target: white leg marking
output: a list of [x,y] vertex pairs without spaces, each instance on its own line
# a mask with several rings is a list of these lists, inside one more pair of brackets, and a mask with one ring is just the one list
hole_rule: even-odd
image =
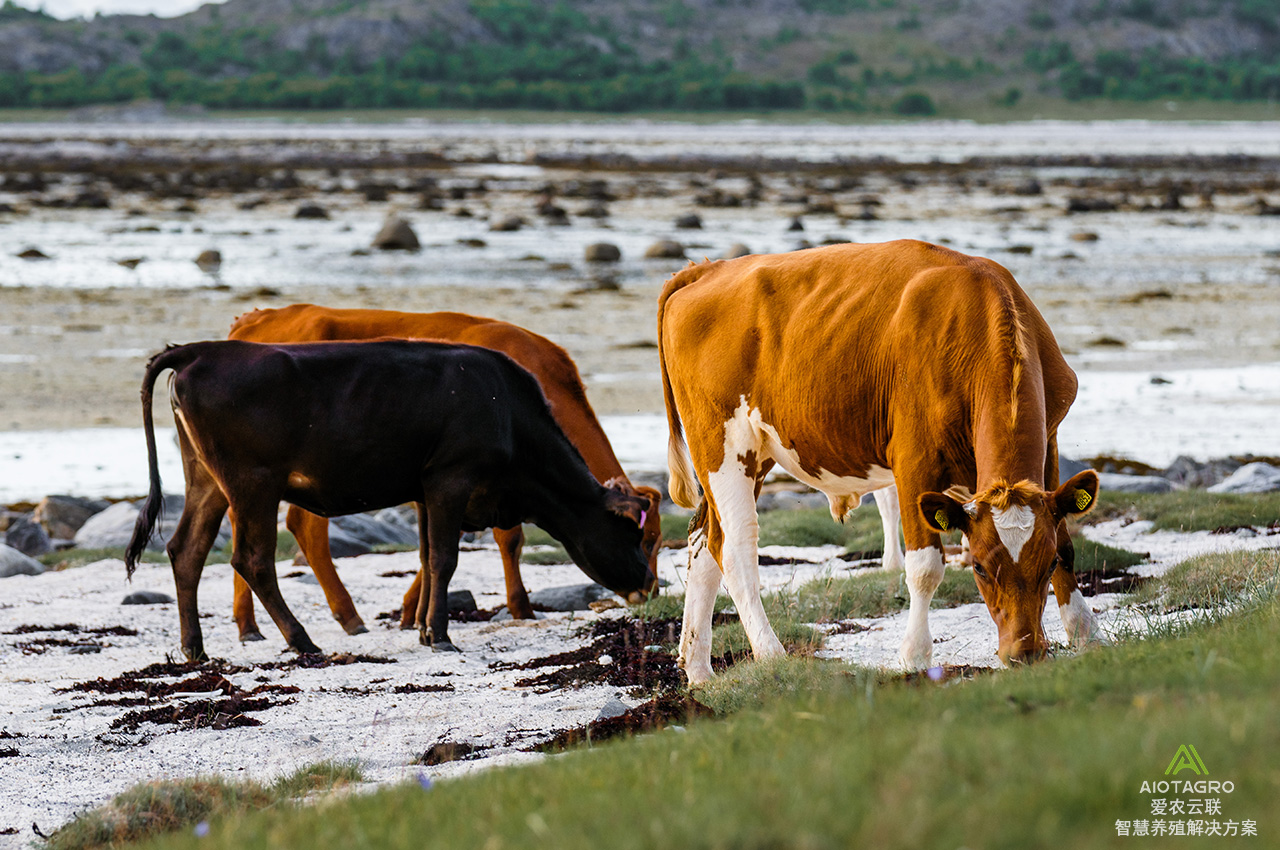
[[906,635],[901,646],[900,655],[904,667],[910,670],[927,669],[932,663],[932,640],[928,625],[928,611],[932,597],[943,577],[944,565],[941,551],[931,547],[906,551],[905,570],[910,599]]
[[719,517],[724,538],[721,559],[725,584],[734,602],[756,658],[784,655],[785,651],[769,624],[760,599],[758,563],[758,518],[756,513],[754,470],[747,470],[742,458],[751,453],[759,458],[763,448],[745,398],[733,417],[725,426],[724,459],[720,469],[708,474],[707,479]]
[[1035,524],[1035,514],[1029,506],[1012,506],[1005,509],[993,510],[993,519],[999,538],[1006,548],[1015,564],[1018,563],[1021,551],[1034,532]]
[[690,540],[686,595],[678,664],[684,670],[691,685],[704,683],[712,678],[711,657],[711,637],[714,601],[721,582],[720,569],[705,544],[705,532],[700,529]]
[[1075,648],[1082,648],[1092,645],[1105,644],[1109,642],[1102,632],[1092,611],[1077,587],[1072,593],[1066,605],[1060,605],[1060,616],[1071,646]]
[[900,505],[896,485],[878,490],[873,493],[881,517],[884,541],[884,550],[882,558],[882,566],[887,569],[903,569],[905,565],[903,551],[899,537]]

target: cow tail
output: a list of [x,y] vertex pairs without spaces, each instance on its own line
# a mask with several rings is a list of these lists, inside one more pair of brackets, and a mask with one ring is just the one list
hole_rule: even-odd
[[153,387],[158,374],[168,368],[180,368],[195,358],[195,352],[190,351],[191,346],[170,346],[149,361],[144,375],[141,392],[144,431],[148,453],[149,492],[140,509],[133,533],[126,550],[124,559],[130,580],[144,550],[149,542],[163,503],[152,412]]
[[698,484],[671,384],[664,348],[663,324],[666,302],[672,294],[700,277],[706,264],[690,267],[674,275],[667,281],[659,298],[658,311],[658,345],[665,406],[669,428],[668,460],[670,496],[676,504],[689,509],[695,508],[699,501]]

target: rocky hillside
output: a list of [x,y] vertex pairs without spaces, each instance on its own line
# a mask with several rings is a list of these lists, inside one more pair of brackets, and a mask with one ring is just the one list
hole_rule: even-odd
[[1012,104],[1024,93],[1065,97],[1273,99],[1280,95],[1280,6],[1270,0],[989,0],[480,0],[229,0],[171,20],[125,14],[64,23],[7,3],[0,9],[0,105],[64,106],[147,97],[220,106],[508,106],[612,109],[676,107],[810,107],[859,110],[927,111],[938,98],[983,97]]

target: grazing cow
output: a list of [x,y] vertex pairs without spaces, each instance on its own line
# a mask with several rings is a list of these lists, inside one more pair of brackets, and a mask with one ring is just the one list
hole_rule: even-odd
[[[659,299],[658,326],[663,386],[670,430],[669,462],[672,499],[693,508],[700,483],[704,494],[693,532],[680,659],[691,683],[709,679],[712,604],[722,573],[757,657],[784,654],[760,606],[755,501],[764,475],[774,464],[827,495],[837,521],[866,493],[895,483],[902,502],[910,608],[900,657],[908,668],[927,668],[933,655],[926,611],[945,570],[939,531],[963,531],[970,541],[977,584],[999,629],[999,657],[1006,663],[1037,658],[1047,649],[1040,622],[1051,574],[1066,631],[1077,645],[1096,638],[1096,625],[1072,575],[1074,555],[1064,519],[1088,509],[1097,494],[1097,475],[1088,470],[1057,487],[1057,428],[1075,397],[1077,383],[1043,318],[1006,269],[990,261],[915,240],[869,245],[845,245],[692,265],[668,280]],[[955,484],[977,494],[964,503],[940,492]]]
[[[479,346],[506,354],[537,378],[551,407],[552,414],[599,482],[616,481],[621,489],[648,498],[649,504],[641,515],[649,568],[656,576],[661,537],[659,507],[662,495],[654,488],[630,484],[587,399],[578,370],[566,351],[546,338],[510,323],[453,312],[415,313],[366,309],[335,309],[299,303],[282,309],[254,310],[235,319],[228,338],[257,342],[278,343],[372,339],[386,337],[431,339]],[[291,505],[285,520],[326,595],[333,614],[350,635],[367,631],[336,571],[330,552],[327,520]],[[524,540],[520,525],[493,529],[503,560],[509,611],[516,619],[531,619],[534,615],[520,572],[521,551]],[[242,641],[262,639],[254,618],[252,596],[246,582],[236,575],[234,613]],[[403,600],[401,628],[412,628],[421,583],[416,578]]]
[[131,573],[153,529],[162,502],[151,407],[154,382],[161,371],[172,368],[171,394],[187,485],[185,508],[167,548],[175,574],[184,654],[192,660],[205,657],[195,598],[199,576],[221,520],[229,508],[234,522],[232,566],[247,581],[294,650],[304,653],[319,651],[279,595],[274,568],[277,505],[284,500],[324,517],[417,502],[420,516],[423,586],[414,617],[422,643],[449,650],[447,586],[456,566],[460,532],[533,521],[558,539],[588,576],[637,601],[656,583],[641,545],[640,519],[648,500],[598,483],[556,423],[536,380],[503,354],[472,346],[396,340],[386,341],[271,345],[233,341],[205,342],[170,348],[150,359],[142,386],[144,425],[149,455],[150,488],[124,559]]

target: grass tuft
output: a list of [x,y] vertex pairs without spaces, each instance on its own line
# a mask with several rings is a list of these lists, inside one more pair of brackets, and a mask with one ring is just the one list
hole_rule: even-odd
[[1239,551],[1196,557],[1175,566],[1157,580],[1144,585],[1135,595],[1135,601],[1165,613],[1193,609],[1229,609],[1258,600],[1274,598],[1280,588],[1280,552],[1272,549],[1255,552]]
[[1219,494],[1201,490],[1187,490],[1156,494],[1100,492],[1097,505],[1086,519],[1094,521],[1126,517],[1153,521],[1155,530],[1199,531],[1238,526],[1265,526],[1280,519],[1280,493],[1246,494]]
[[[809,693],[828,690],[859,669],[838,661],[826,661],[812,657],[790,655],[785,657],[741,662],[693,691],[695,698],[721,716],[737,713],[760,705]],[[859,671],[868,675],[876,675],[868,671]]]
[[233,816],[278,805],[313,793],[328,791],[363,779],[359,767],[333,762],[322,762],[304,767],[268,786],[253,782],[229,782],[219,777],[155,781],[135,786],[114,798],[104,806],[81,815],[52,834],[45,844],[46,850],[90,850],[138,841],[191,827],[202,821]]

